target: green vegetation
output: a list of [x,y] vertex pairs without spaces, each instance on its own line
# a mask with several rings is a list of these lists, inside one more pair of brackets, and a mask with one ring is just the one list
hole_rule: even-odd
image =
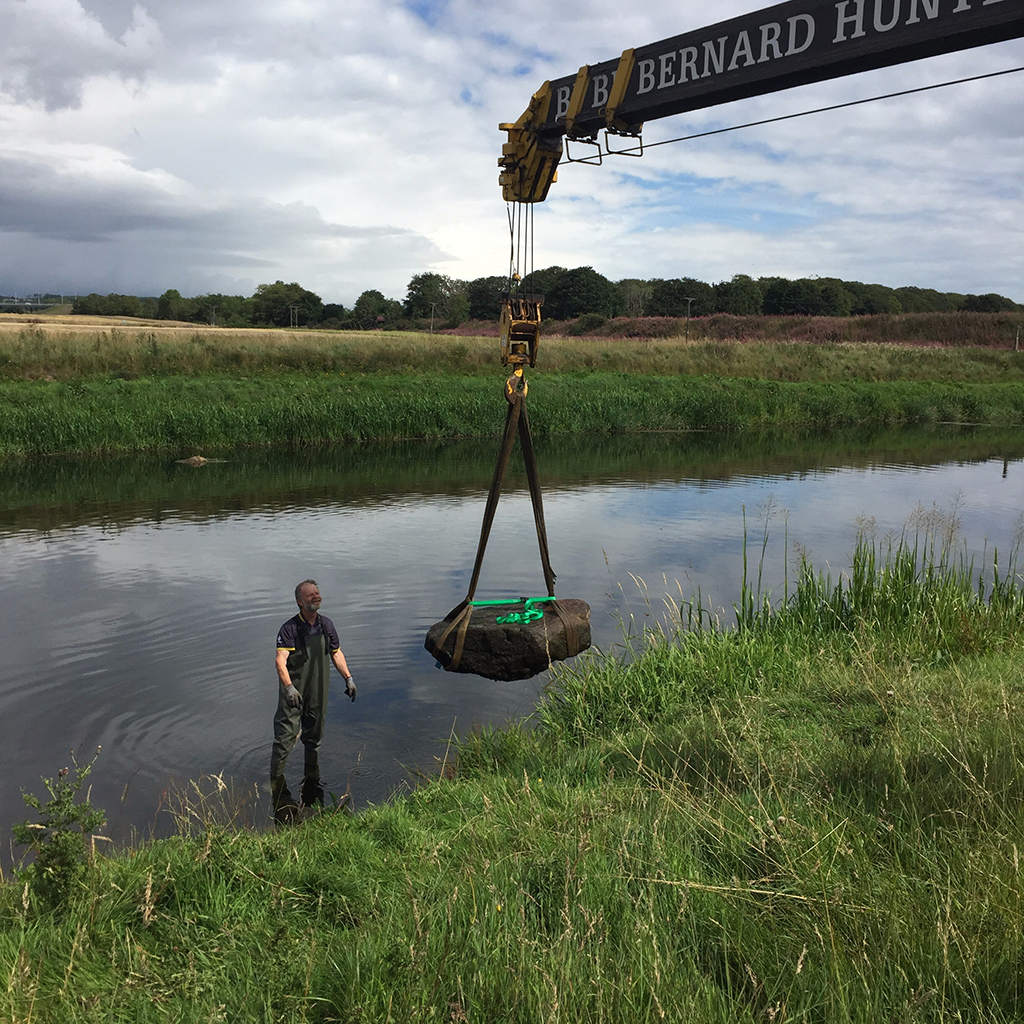
[[60,909],[85,873],[90,849],[87,845],[105,824],[105,813],[92,806],[87,797],[79,801],[78,794],[91,773],[96,758],[86,764],[80,764],[72,751],[74,778],[69,778],[71,769],[63,767],[55,778],[42,780],[50,796],[45,803],[34,794],[22,794],[26,805],[37,812],[38,820],[14,825],[12,830],[15,843],[28,847],[33,855],[32,863],[19,874],[34,898],[45,909]]
[[[209,446],[289,444],[300,445],[380,439],[493,436],[501,426],[500,379],[475,377],[346,376],[281,373],[242,377],[218,375],[83,380],[0,382],[0,454],[183,450]],[[839,427],[861,424],[888,425],[942,422],[1016,425],[1024,422],[1024,382],[997,384],[951,384],[921,381],[828,384],[700,377],[663,377],[592,373],[538,375],[530,386],[531,419],[537,434],[798,426]]]
[[0,963],[7,976],[0,1012],[12,1021],[347,1022],[716,1022],[793,1021],[1006,1022],[1019,1019],[1024,941],[1020,851],[1024,845],[1024,768],[1019,717],[1024,694],[1024,601],[1012,557],[995,560],[979,572],[956,554],[953,522],[919,514],[918,533],[894,544],[861,537],[850,572],[833,580],[802,564],[788,600],[775,602],[748,585],[735,628],[719,627],[697,603],[676,604],[669,626],[644,630],[620,656],[586,656],[556,674],[532,725],[472,734],[447,752],[435,778],[407,797],[357,815],[328,813],[294,829],[258,834],[231,826],[234,809],[219,779],[179,804],[180,836],[94,860],[58,910],[48,909],[22,881],[0,888]]
[[[0,455],[145,450],[181,451],[216,446],[302,445],[367,440],[493,436],[500,427],[500,371],[493,340],[375,332],[350,334],[238,330],[65,331],[56,328],[0,332]],[[557,338],[544,341],[544,368],[531,378],[531,411],[537,434],[783,427],[885,426],[944,422],[1019,425],[1024,417],[1024,359],[1012,351],[978,347],[914,348],[892,345],[681,343],[677,340],[603,341]]]
[[[1024,355],[1008,350],[1018,321],[1009,316],[960,314],[929,317],[869,318],[842,322],[823,318],[713,318],[701,327],[714,335],[685,345],[676,334],[683,329],[675,320],[608,321],[603,329],[621,334],[635,327],[671,332],[672,337],[637,340],[545,337],[537,370],[530,375],[536,382],[553,373],[608,372],[666,376],[756,377],[768,380],[837,383],[852,381],[932,381],[978,383],[1024,380]],[[6,329],[0,324],[0,379],[52,378],[58,380],[111,376],[235,374],[285,370],[320,373],[501,376],[496,337],[459,337],[390,332],[343,333],[171,328],[148,330],[48,327]],[[934,341],[943,347],[880,343],[887,337],[899,342]],[[807,341],[791,343],[801,330],[813,332]],[[824,323],[835,336],[814,337]],[[882,333],[867,333],[875,324]]]

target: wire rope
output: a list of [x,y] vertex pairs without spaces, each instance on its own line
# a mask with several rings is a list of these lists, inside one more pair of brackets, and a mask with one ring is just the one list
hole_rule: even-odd
[[934,84],[831,105],[732,126],[626,148],[608,151],[609,155],[628,154],[669,144],[709,137],[747,128],[772,124],[805,116],[838,110],[866,104],[930,91],[951,86],[994,78],[1024,71],[1024,65],[1013,68]]
[[520,274],[521,248],[520,244],[522,224],[522,203],[507,203],[507,211],[510,233],[510,255],[507,288],[510,295],[514,294],[516,290],[516,281]]
[[514,215],[513,214],[513,205],[510,203],[506,203],[506,210],[510,233],[510,251],[508,275],[508,281],[510,286],[514,273],[515,251],[515,236],[513,224]]
[[510,295],[518,294],[521,284],[534,270],[534,204],[522,202],[506,203],[506,210],[510,233],[510,253],[508,277],[508,291]]

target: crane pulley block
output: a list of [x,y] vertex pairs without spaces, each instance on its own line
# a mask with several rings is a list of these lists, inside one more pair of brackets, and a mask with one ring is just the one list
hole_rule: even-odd
[[507,293],[502,296],[499,323],[499,335],[502,366],[510,365],[517,369],[527,365],[535,368],[539,344],[541,317],[541,308],[545,296],[536,294],[513,294]]

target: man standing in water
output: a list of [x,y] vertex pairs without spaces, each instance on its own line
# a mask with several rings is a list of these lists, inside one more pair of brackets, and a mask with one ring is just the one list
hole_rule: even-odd
[[299,613],[282,625],[277,638],[276,668],[280,686],[278,707],[274,719],[274,738],[270,766],[271,792],[275,816],[278,821],[287,821],[294,817],[298,809],[288,789],[284,774],[285,762],[300,734],[304,749],[304,774],[301,795],[303,805],[323,802],[318,758],[324,727],[331,661],[346,680],[345,691],[353,702],[356,697],[356,688],[342,651],[337,631],[332,621],[319,613],[321,596],[315,580],[307,579],[294,588]]

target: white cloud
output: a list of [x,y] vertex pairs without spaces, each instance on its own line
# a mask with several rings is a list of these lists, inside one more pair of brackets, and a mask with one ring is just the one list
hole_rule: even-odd
[[107,33],[98,19],[75,0],[5,0],[0,5],[0,87],[16,100],[42,102],[47,109],[75,106],[80,102],[82,83],[92,75],[114,75],[130,79],[140,76],[153,59],[162,42],[158,26],[141,7],[134,7],[130,22],[117,39]]
[[[706,24],[706,4],[657,1],[627,18],[612,0],[521,3],[512,27],[493,0],[321,0],[123,3],[119,0],[0,0],[0,290],[200,291],[285,277],[346,303],[371,286],[400,298],[411,275],[430,268],[468,278],[505,270],[508,244],[495,164],[503,139],[495,125],[518,116],[539,84],[638,45]],[[1007,77],[648,151],[643,160],[611,160],[601,169],[567,166],[538,216],[537,264],[591,265],[612,277],[693,275],[714,281],[738,272],[830,275],[969,291],[999,291],[1024,300],[1021,272],[1024,152],[1020,147],[1019,78]],[[650,141],[1024,63],[1024,43],[1016,41],[707,110],[648,125]],[[754,9],[748,1],[717,4],[715,21]]]

